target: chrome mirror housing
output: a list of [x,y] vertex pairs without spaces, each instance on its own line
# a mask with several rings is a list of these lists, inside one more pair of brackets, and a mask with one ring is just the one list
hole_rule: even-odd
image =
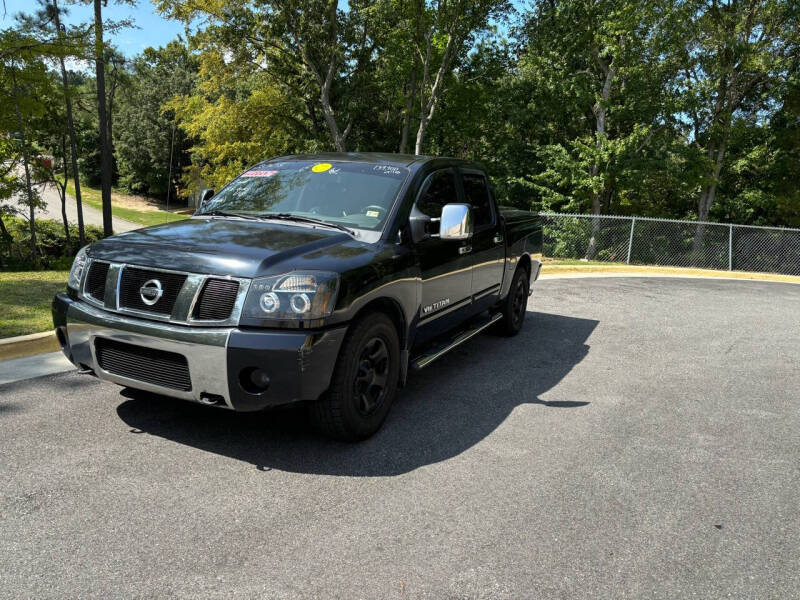
[[470,206],[466,204],[451,203],[444,206],[442,210],[440,222],[440,238],[444,240],[463,240],[471,238],[473,233],[473,224]]

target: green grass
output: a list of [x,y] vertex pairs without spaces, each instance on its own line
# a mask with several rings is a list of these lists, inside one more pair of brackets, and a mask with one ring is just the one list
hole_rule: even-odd
[[[161,224],[168,222],[186,219],[188,215],[166,211],[159,210],[153,211],[138,210],[124,207],[115,206],[113,200],[113,190],[112,192],[112,214],[116,217],[146,226]],[[102,210],[102,203],[101,190],[97,188],[92,188],[81,182],[81,201],[98,210]],[[74,185],[73,182],[69,182],[67,186],[67,193],[75,197]]]
[[25,272],[0,272],[0,338],[10,337],[52,330],[51,301],[56,293],[65,290],[68,271],[29,271]]

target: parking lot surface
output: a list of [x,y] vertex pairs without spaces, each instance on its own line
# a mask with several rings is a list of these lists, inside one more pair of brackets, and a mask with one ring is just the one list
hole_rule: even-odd
[[243,415],[128,391],[73,372],[0,386],[0,597],[59,597],[622,598],[798,598],[800,588],[800,285],[722,280],[631,278],[538,281],[522,333],[511,340],[482,334],[411,378],[380,433],[363,444],[349,445],[324,440],[309,430],[299,410]]

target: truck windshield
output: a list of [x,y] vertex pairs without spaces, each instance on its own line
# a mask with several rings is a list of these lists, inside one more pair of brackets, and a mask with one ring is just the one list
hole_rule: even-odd
[[336,161],[288,161],[261,164],[245,172],[226,186],[203,206],[197,214],[228,213],[260,217],[295,215],[328,222],[351,228],[375,231],[381,230],[403,182],[408,174],[408,169],[394,165]]

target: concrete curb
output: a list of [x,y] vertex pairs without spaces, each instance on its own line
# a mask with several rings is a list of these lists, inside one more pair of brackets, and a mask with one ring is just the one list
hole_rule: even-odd
[[596,265],[550,265],[543,263],[541,271],[542,275],[565,277],[571,276],[580,277],[596,276],[623,277],[665,277],[698,278],[754,281],[766,281],[782,283],[800,283],[800,276],[778,274],[735,271],[731,272],[702,269],[677,268],[654,266],[649,267],[617,265],[600,266]]
[[747,282],[787,284],[792,285],[800,285],[800,281],[789,281],[778,279],[755,278],[739,277],[726,277],[690,274],[650,273],[633,272],[629,273],[621,272],[588,272],[584,273],[568,272],[563,273],[553,272],[545,272],[544,269],[538,280],[570,279],[593,278],[660,278],[695,279]]
[[7,384],[43,376],[72,371],[77,368],[59,351],[22,357],[4,361],[0,361],[0,386]]
[[6,360],[46,353],[60,350],[60,345],[53,331],[32,334],[2,339],[0,339],[0,360]]

